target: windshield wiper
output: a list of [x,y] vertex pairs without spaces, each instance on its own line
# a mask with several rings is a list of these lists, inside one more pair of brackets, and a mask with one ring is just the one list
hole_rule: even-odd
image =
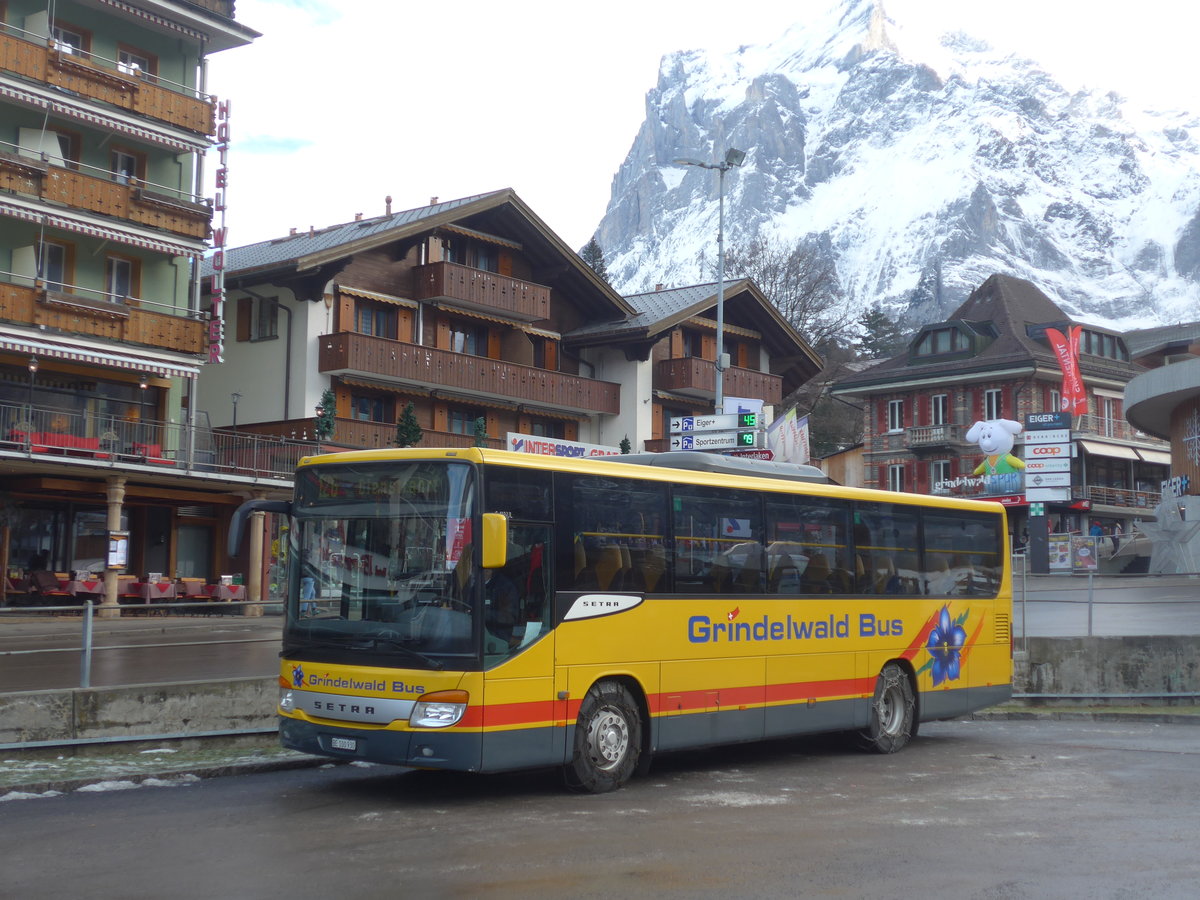
[[425,663],[432,669],[439,670],[444,668],[442,663],[408,646],[405,641],[396,638],[376,637],[369,637],[364,639],[374,649],[378,649],[382,646],[399,650]]

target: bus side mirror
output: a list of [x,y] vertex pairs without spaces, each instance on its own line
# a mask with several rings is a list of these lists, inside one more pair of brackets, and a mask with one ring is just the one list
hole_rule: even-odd
[[482,518],[482,568],[501,568],[507,563],[507,548],[508,540],[507,517],[499,513],[483,513]]
[[282,500],[254,499],[243,502],[235,511],[231,519],[227,542],[227,548],[229,556],[236,556],[240,554],[246,522],[254,512],[267,512],[285,515],[290,515],[292,507],[290,501]]

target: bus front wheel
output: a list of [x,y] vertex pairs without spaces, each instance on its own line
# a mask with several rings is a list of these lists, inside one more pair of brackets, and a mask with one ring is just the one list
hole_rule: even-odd
[[893,662],[885,665],[877,679],[874,695],[871,701],[868,727],[859,734],[859,742],[863,749],[883,753],[894,753],[903,748],[915,732],[915,697],[909,677],[900,665]]
[[576,725],[572,758],[565,768],[565,778],[568,786],[575,790],[600,793],[616,790],[629,779],[637,766],[642,740],[642,722],[637,702],[625,686],[615,681],[601,681],[591,687],[582,701]]

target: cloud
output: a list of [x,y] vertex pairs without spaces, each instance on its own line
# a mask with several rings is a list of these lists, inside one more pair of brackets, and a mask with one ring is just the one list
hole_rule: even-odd
[[247,138],[238,138],[236,143],[237,151],[248,154],[261,154],[284,155],[292,154],[313,145],[312,139],[296,137],[286,137],[267,135],[257,135]]

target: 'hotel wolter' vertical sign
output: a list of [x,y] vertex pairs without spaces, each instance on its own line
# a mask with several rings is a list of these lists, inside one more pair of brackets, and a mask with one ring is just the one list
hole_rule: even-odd
[[227,156],[229,144],[229,125],[230,103],[226,100],[217,103],[217,117],[216,146],[219,156],[219,164],[215,174],[214,212],[219,215],[219,223],[213,227],[213,240],[212,273],[210,285],[211,300],[210,319],[208,327],[208,364],[223,363],[225,290],[224,292],[225,250],[227,242],[227,230],[225,221],[227,192]]

